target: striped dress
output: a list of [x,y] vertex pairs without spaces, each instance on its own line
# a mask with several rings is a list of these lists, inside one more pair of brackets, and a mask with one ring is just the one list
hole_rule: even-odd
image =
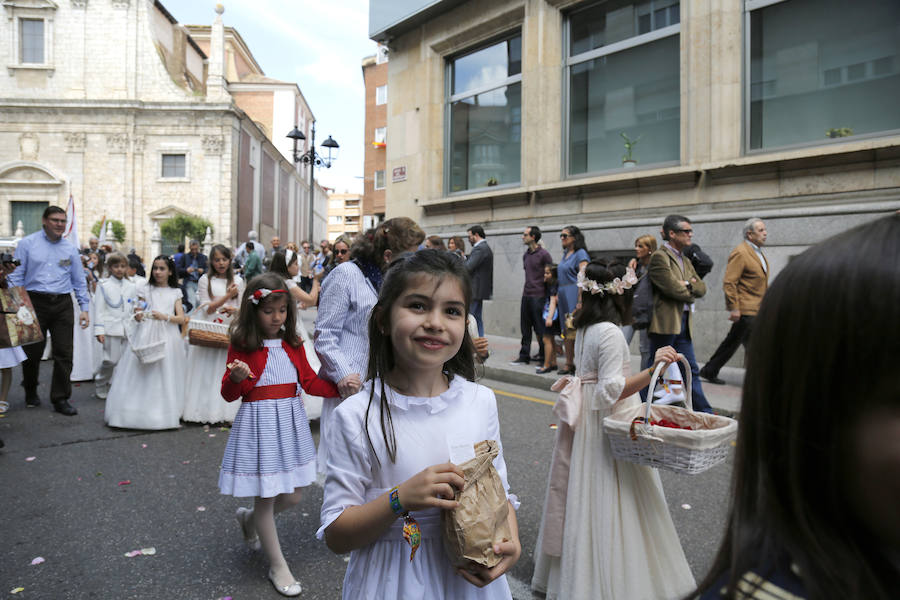
[[[316,451],[298,384],[296,396],[288,398],[259,400],[254,402],[242,402],[232,427],[226,447],[219,478],[219,486],[221,493],[238,497],[273,497],[283,493],[292,493],[296,488],[307,486],[316,480]],[[297,371],[283,347],[281,339],[263,341],[268,353],[266,365],[256,386],[298,383]]]

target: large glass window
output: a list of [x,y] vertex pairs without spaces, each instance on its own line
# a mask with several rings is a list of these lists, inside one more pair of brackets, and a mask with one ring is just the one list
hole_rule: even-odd
[[574,11],[568,15],[568,38],[566,62],[568,104],[567,125],[567,171],[570,176],[632,166],[677,161],[680,155],[680,17],[678,0],[611,0]]
[[161,161],[161,178],[186,178],[186,154],[162,154]]
[[45,63],[44,52],[44,21],[41,19],[20,19],[20,63],[41,64]]
[[451,60],[448,69],[448,96],[449,126],[447,155],[449,192],[453,193],[496,185],[515,184],[520,181],[521,145],[521,36],[518,35]]
[[900,3],[895,0],[859,0],[850,5],[840,0],[791,0],[755,9],[749,1],[749,125],[748,146],[752,150],[815,142],[861,134],[900,129],[900,111],[897,107],[900,96]]

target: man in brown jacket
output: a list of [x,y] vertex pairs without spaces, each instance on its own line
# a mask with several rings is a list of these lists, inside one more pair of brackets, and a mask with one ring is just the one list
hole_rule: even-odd
[[713,412],[703,393],[692,343],[692,316],[694,299],[704,296],[706,292],[705,283],[698,277],[690,260],[682,254],[683,249],[692,243],[693,230],[689,219],[680,215],[668,215],[663,224],[662,231],[664,243],[651,257],[648,271],[654,294],[654,308],[648,332],[651,343],[651,358],[660,347],[671,345],[689,361],[692,374],[692,398],[694,411]]
[[701,377],[713,383],[724,385],[724,381],[718,378],[718,374],[723,365],[730,359],[741,343],[746,348],[756,314],[767,287],[769,266],[762,250],[767,238],[767,230],[762,220],[754,217],[749,219],[744,225],[743,232],[744,241],[735,248],[729,256],[723,282],[726,307],[730,312],[729,319],[733,324],[726,337],[700,372]]

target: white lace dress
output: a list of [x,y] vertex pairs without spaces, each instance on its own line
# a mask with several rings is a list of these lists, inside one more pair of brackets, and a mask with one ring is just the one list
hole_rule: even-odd
[[[225,402],[220,393],[221,382],[227,360],[227,349],[188,345],[183,420],[187,422],[212,423],[233,422],[240,406],[239,402]],[[203,274],[198,282],[198,306],[192,313],[191,318],[210,321],[219,318],[226,322],[231,320],[223,314],[206,314],[205,305],[225,294],[228,282],[219,276],[212,279],[212,297],[209,293],[207,275]],[[244,289],[244,283],[240,276],[235,275],[234,280],[239,290],[238,296],[227,301],[224,305],[238,308]]]
[[[473,444],[486,439],[501,441],[495,396],[490,389],[456,376],[444,394],[429,398],[404,396],[387,389],[396,439],[396,462],[390,462],[381,432],[378,409],[380,393],[376,393],[369,415],[368,427],[374,453],[363,427],[372,382],[367,382],[358,393],[344,400],[333,412],[333,433],[328,440],[328,460],[320,527],[316,536],[322,540],[326,528],[348,507],[365,504],[428,467],[449,461],[449,445]],[[414,559],[410,561],[410,548],[402,536],[403,519],[398,519],[376,542],[352,552],[343,583],[343,598],[349,600],[415,599],[442,600],[511,599],[511,594],[505,575],[483,588],[475,587],[456,574],[445,552],[441,535],[439,509],[432,509],[413,513],[420,526],[422,538]],[[508,491],[507,475],[502,449],[493,462],[505,487]],[[375,380],[376,392],[380,392],[380,381]]]
[[615,410],[641,402],[636,394],[618,401],[630,369],[629,350],[621,330],[611,323],[603,322],[578,330],[576,341],[576,374],[581,378],[596,379],[596,383],[583,383],[581,420],[574,433],[565,510],[561,557],[545,554],[543,541],[548,515],[544,514],[535,552],[535,568],[531,588],[546,593],[547,599],[640,600],[661,600],[685,597],[695,585],[667,506],[658,472],[651,468],[614,460],[602,427],[603,418]]
[[[148,364],[142,363],[130,349],[125,352],[115,368],[105,407],[105,421],[110,426],[124,428],[154,430],[179,428],[183,405],[183,384],[185,376],[185,343],[182,338],[177,324],[156,321],[156,325],[164,326],[165,356],[161,360]],[[181,289],[146,285],[138,289],[138,296],[148,301],[147,313],[154,310],[167,315],[174,315],[175,302],[182,298]]]

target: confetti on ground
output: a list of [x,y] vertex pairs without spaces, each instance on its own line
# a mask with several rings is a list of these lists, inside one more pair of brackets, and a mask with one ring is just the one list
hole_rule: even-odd
[[198,506],[197,509],[197,511],[201,512],[206,511],[206,507],[204,506]]
[[343,557],[343,561],[349,563],[350,557],[348,554],[347,556]]
[[208,435],[210,436],[208,437],[212,438],[216,437],[216,434],[212,433]]
[[225,597],[221,597],[216,600],[232,600],[232,598],[231,596],[227,596]]
[[558,429],[558,428],[557,424],[553,423],[549,425],[550,429],[554,430]]
[[25,461],[30,462],[35,460],[36,458],[35,456],[25,457]]
[[12,589],[10,592],[10,594],[17,594],[23,591],[24,591],[25,588],[23,587],[19,587]]
[[219,431],[230,431],[230,428],[226,427],[221,427],[220,426]]
[[687,503],[681,505],[681,507],[685,510],[689,510],[692,508],[690,504],[685,504]]
[[204,432],[208,432],[209,430],[210,429],[208,424],[206,424],[203,426],[203,430]]
[[302,516],[305,517],[309,516],[309,513],[305,512],[304,513],[303,511]]
[[82,481],[82,477],[77,477],[78,482],[79,481]]
[[103,475],[102,472],[97,472],[96,471],[95,476],[99,477]]
[[137,550],[133,550],[128,552],[123,555],[129,557],[133,557],[141,555],[155,555],[156,551],[155,547],[147,547],[149,548],[144,548]]
[[141,446],[143,448],[147,448],[147,444],[146,443],[142,443]]
[[39,556],[33,559],[30,564],[33,565],[37,565],[42,563],[46,561],[45,560],[44,558]]
[[191,461],[189,460],[184,460],[186,461],[182,461],[182,464],[190,464]]
[[128,480],[122,480],[124,481],[119,481],[118,484],[120,486],[130,485],[132,481]]

